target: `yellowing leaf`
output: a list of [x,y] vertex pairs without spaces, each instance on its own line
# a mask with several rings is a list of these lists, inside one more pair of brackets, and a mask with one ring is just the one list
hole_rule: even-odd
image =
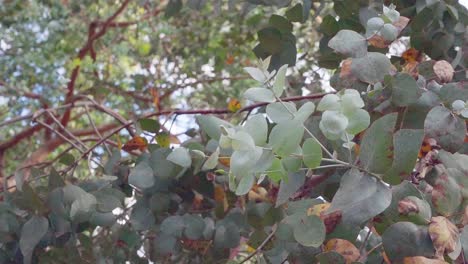
[[353,262],[358,260],[360,256],[359,250],[350,242],[346,240],[342,239],[330,239],[325,245],[325,250],[326,252],[330,251],[334,251],[340,254],[345,258],[346,262],[346,264],[349,264]]
[[228,105],[228,110],[232,112],[237,112],[240,108],[241,110],[241,105],[239,101],[240,100],[238,100],[234,98],[233,98],[229,100]]
[[181,144],[181,143],[177,136],[176,136],[172,134],[170,134],[169,139],[171,144]]
[[331,203],[324,203],[322,204],[318,204],[311,207],[307,210],[307,214],[308,216],[313,215],[319,216],[320,217],[322,213],[328,209],[330,207]]
[[218,158],[219,163],[227,167],[230,167],[230,157],[219,157],[219,160]]
[[422,53],[414,48],[411,48],[402,53],[402,57],[405,61],[409,63],[412,62],[420,61],[422,54]]
[[442,258],[445,252],[449,253],[454,251],[459,240],[459,233],[457,227],[446,218],[443,216],[432,217],[428,228],[429,234],[436,250],[436,256]]
[[156,137],[156,142],[163,148],[168,148],[170,146],[171,140],[170,142],[170,137],[168,133],[163,132],[163,133],[158,134]]

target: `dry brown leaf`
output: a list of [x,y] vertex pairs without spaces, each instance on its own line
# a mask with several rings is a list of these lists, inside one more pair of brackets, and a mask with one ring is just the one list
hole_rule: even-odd
[[141,151],[145,150],[148,145],[148,142],[145,137],[135,136],[125,144],[122,148],[122,149],[126,151],[141,150]]
[[406,17],[402,16],[400,16],[398,21],[394,22],[393,25],[397,28],[399,33],[406,27],[409,22],[410,19]]
[[404,198],[398,202],[398,210],[399,214],[403,215],[407,215],[411,213],[417,213],[419,212],[419,208],[417,204],[411,199],[407,198]]
[[341,209],[330,213],[324,214],[323,213],[320,217],[323,221],[326,228],[326,234],[328,234],[332,232],[341,221],[342,217],[342,213]]
[[374,35],[368,40],[369,44],[375,47],[380,48],[385,48],[392,42],[386,42],[382,36],[378,35]]
[[449,253],[455,251],[456,247],[459,240],[459,233],[457,227],[452,223],[446,217],[442,216],[438,216],[436,217],[432,217],[429,226],[428,230],[432,241],[436,250],[436,256],[442,259],[445,252]]
[[352,59],[348,58],[350,59],[347,59],[342,62],[340,74],[340,78],[343,78],[352,77],[351,69]]
[[433,67],[434,72],[436,76],[441,83],[446,83],[451,81],[453,77],[454,73],[454,70],[450,63],[444,60],[440,60],[435,63]]
[[330,251],[334,251],[342,255],[345,259],[347,264],[351,263],[358,260],[360,256],[359,250],[357,249],[355,245],[348,241],[343,239],[330,239],[325,245],[325,250],[326,252]]
[[402,68],[402,72],[410,74],[413,78],[417,78],[419,74],[418,69],[419,62],[417,61],[409,61],[409,62],[405,64]]

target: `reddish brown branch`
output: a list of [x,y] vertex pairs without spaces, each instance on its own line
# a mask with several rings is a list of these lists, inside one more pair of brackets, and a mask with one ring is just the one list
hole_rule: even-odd
[[[96,56],[93,45],[95,40],[96,40],[105,34],[109,25],[118,15],[122,13],[128,4],[129,4],[130,0],[125,0],[116,12],[110,17],[106,20],[99,31],[95,34],[95,26],[90,25],[88,39],[86,44],[79,52],[77,58],[80,60],[84,59],[88,52],[91,52],[91,57],[95,60]],[[65,99],[65,104],[72,103],[73,101],[74,89],[76,80],[79,74],[80,66],[81,65],[77,65],[72,71],[69,83],[67,85],[67,93]],[[61,124],[65,127],[70,119],[71,112],[71,108],[66,110],[61,120]]]

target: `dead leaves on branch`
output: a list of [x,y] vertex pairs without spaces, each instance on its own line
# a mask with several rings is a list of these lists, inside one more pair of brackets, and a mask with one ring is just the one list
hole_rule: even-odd
[[429,234],[436,250],[436,256],[441,259],[443,259],[444,254],[454,252],[457,248],[459,242],[459,233],[457,227],[448,219],[442,216],[438,216],[432,218],[428,228]]

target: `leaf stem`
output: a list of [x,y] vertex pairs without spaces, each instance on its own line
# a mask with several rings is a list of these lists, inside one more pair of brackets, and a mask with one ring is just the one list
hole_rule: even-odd
[[246,262],[259,253],[262,249],[272,238],[273,237],[277,230],[277,226],[276,224],[272,227],[272,231],[271,232],[260,245],[256,248],[254,252],[253,252],[249,255],[243,260],[238,264],[242,264]]

